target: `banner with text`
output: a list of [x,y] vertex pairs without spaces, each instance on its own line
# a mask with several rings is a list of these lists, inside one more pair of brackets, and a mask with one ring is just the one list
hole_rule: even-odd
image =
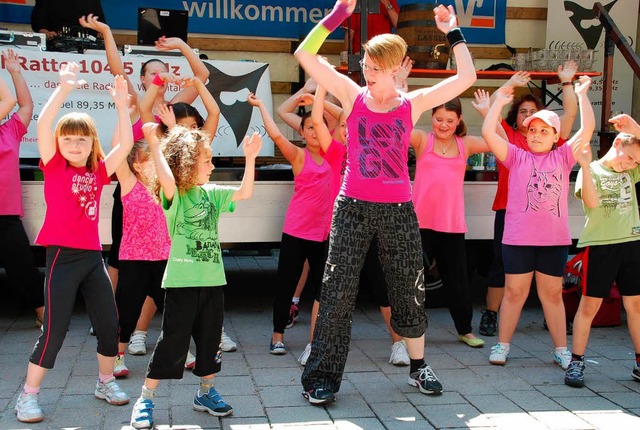
[[[575,0],[573,1],[549,1],[547,17],[547,36],[546,40],[548,49],[556,49],[568,46],[577,46],[587,49],[595,50],[593,70],[602,71],[604,67],[604,43],[605,35],[603,26],[597,18],[592,9],[594,2],[589,0]],[[612,103],[611,112],[631,112],[633,81],[633,72],[616,47],[614,58]],[[632,49],[636,49],[635,35],[637,30],[638,0],[613,0],[603,4],[622,33],[627,37]],[[598,130],[600,126],[603,78],[594,78],[589,95],[595,112]],[[549,108],[562,109],[556,102]]]
[[[86,81],[85,87],[73,91],[62,107],[60,116],[71,111],[83,111],[89,113],[96,122],[103,147],[108,152],[117,117],[114,105],[107,88],[114,81],[103,53],[97,54],[91,53],[81,54],[40,51],[33,49],[15,49],[19,56],[25,79],[29,86],[34,103],[34,115],[27,134],[23,139],[20,153],[20,157],[39,157],[37,147],[36,120],[42,108],[59,82],[58,72],[63,63],[76,61],[80,66],[80,78]],[[243,156],[242,145],[243,137],[256,131],[264,137],[260,156],[274,156],[273,142],[268,137],[259,113],[254,113],[254,108],[246,102],[247,95],[252,92],[265,101],[270,112],[272,99],[268,63],[205,60],[205,64],[211,73],[207,87],[217,101],[221,111],[220,121],[212,146],[214,156]],[[142,63],[157,56],[148,55],[132,55],[122,57],[126,72],[140,94],[145,90],[139,82],[138,74]],[[169,67],[170,71],[178,76],[192,76],[187,62],[183,57],[161,57]],[[10,77],[2,60],[0,64],[0,75],[12,87]],[[177,85],[170,85],[166,93],[166,99],[170,100],[180,89]],[[199,97],[193,104],[200,113],[206,116],[206,111]]]
[[[193,33],[271,37],[297,39],[306,36],[309,32],[333,7],[335,0],[316,0],[312,1],[282,0],[156,0],[152,2],[140,0],[109,0],[102,3],[107,22],[113,29],[137,30],[138,7],[152,7],[188,11],[188,32]],[[466,38],[470,43],[487,44],[502,44],[505,40],[506,0],[433,0],[426,3],[453,5]],[[34,0],[0,0],[0,21],[23,23],[29,23]],[[345,37],[342,29],[338,29],[329,37],[339,39]],[[398,0],[399,6],[422,2],[415,0]]]

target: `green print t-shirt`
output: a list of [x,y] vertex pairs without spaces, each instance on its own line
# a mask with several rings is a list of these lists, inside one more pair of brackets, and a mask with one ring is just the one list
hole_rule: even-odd
[[233,212],[236,204],[231,200],[236,189],[212,184],[197,187],[193,187],[183,194],[176,191],[172,201],[169,203],[161,191],[162,203],[172,243],[169,258],[164,275],[162,284],[163,288],[224,286],[226,282],[219,239],[218,228],[219,217],[222,212]]

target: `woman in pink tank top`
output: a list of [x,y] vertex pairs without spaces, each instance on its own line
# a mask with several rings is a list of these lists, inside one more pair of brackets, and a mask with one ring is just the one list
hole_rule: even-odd
[[[449,309],[458,333],[458,340],[472,347],[482,347],[485,341],[474,336],[471,329],[472,312],[472,296],[467,277],[467,261],[465,245],[465,233],[467,229],[465,218],[464,195],[464,180],[468,156],[490,150],[481,137],[467,135],[466,127],[462,119],[462,108],[460,99],[456,98],[432,109],[432,132],[428,133],[414,129],[411,142],[417,158],[415,179],[413,190],[413,200],[418,220],[423,249],[430,262],[436,261],[446,295]],[[475,94],[477,103],[472,104],[480,111],[489,108],[489,95],[480,89]]]
[[274,327],[269,349],[270,353],[276,355],[286,355],[286,348],[284,342],[284,331],[288,321],[291,301],[303,268],[305,259],[309,261],[309,285],[314,291],[315,300],[311,320],[310,329],[313,333],[318,306],[318,298],[326,251],[332,202],[331,196],[332,176],[331,165],[320,155],[320,148],[309,112],[301,120],[299,132],[306,143],[306,148],[296,146],[282,135],[262,100],[258,99],[254,94],[250,94],[247,100],[252,106],[259,108],[267,133],[281,151],[292,167],[294,178],[294,193],[285,216],[274,296],[273,323]]

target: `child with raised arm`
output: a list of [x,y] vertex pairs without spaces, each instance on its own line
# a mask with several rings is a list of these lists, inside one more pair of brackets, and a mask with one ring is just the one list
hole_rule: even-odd
[[84,83],[77,78],[79,64],[69,62],[60,70],[60,83],[43,108],[37,123],[38,145],[41,158],[40,165],[45,177],[44,192],[47,208],[43,225],[35,242],[46,247],[45,308],[42,332],[30,357],[25,386],[15,406],[18,420],[24,422],[43,421],[44,415],[38,404],[38,392],[48,369],[52,369],[67,332],[78,292],[83,294],[92,324],[97,334],[97,354],[99,373],[94,396],[114,405],[122,405],[129,402],[129,398],[118,386],[113,375],[114,362],[118,352],[118,324],[116,306],[111,286],[102,257],[98,230],[100,198],[103,185],[110,183],[110,177],[125,159],[133,144],[127,101],[127,83],[123,76],[116,76],[111,93],[118,113],[119,129],[119,144],[105,156],[101,148],[95,124],[92,118],[84,113],[74,112],[64,115],[53,128],[54,120],[63,102],[73,90]]
[[441,394],[442,386],[424,359],[424,334],[426,330],[426,319],[424,311],[424,272],[418,225],[411,198],[411,184],[407,165],[410,134],[414,125],[425,111],[456,97],[476,81],[476,73],[461,30],[457,27],[453,7],[437,6],[434,10],[436,26],[446,35],[459,67],[456,74],[428,88],[422,88],[406,93],[398,90],[394,80],[406,57],[407,43],[395,34],[379,34],[363,45],[364,57],[361,63],[365,79],[363,88],[318,58],[316,54],[323,42],[355,9],[356,0],[337,0],[333,9],[309,34],[299,46],[294,55],[307,72],[330,93],[339,99],[347,120],[347,162],[344,182],[335,204],[328,256],[321,293],[320,310],[315,329],[310,356],[302,376],[303,394],[313,406],[333,402],[340,387],[348,353],[351,333],[351,317],[358,291],[359,274],[371,242],[377,239],[392,312],[391,320],[394,331],[405,337],[410,358],[410,367],[407,382],[425,394]]
[[[279,259],[273,306],[273,331],[269,348],[270,353],[276,355],[286,355],[286,347],[284,341],[284,332],[289,317],[291,300],[302,271],[305,260],[309,260],[309,285],[317,301],[322,280],[332,203],[331,195],[332,175],[331,165],[320,155],[320,148],[309,112],[301,120],[299,132],[306,144],[304,148],[296,146],[282,135],[266,108],[265,104],[253,94],[249,94],[247,101],[251,105],[258,108],[269,136],[278,147],[292,167],[294,178],[294,193],[286,211],[281,242],[281,250]],[[313,333],[313,321],[310,328]]]
[[575,387],[584,387],[585,354],[592,321],[599,309],[603,299],[608,297],[614,281],[622,295],[627,317],[629,332],[636,353],[631,377],[640,382],[640,259],[640,222],[635,184],[640,181],[640,125],[628,115],[623,114],[610,119],[619,133],[607,153],[599,160],[591,162],[591,150],[580,154],[578,160],[581,166],[576,183],[575,196],[582,199],[586,221],[577,246],[584,248],[582,283],[582,297],[574,320],[573,331],[573,349],[571,361],[565,375],[564,384]]
[[590,149],[589,144],[595,125],[594,113],[587,95],[591,80],[582,75],[575,88],[580,107],[581,127],[565,145],[556,146],[560,137],[561,127],[558,115],[551,111],[541,110],[530,116],[523,122],[527,130],[527,141],[530,151],[517,147],[498,135],[496,129],[499,113],[513,98],[513,89],[509,87],[499,89],[495,100],[488,112],[482,127],[482,135],[496,157],[509,170],[508,199],[502,250],[506,276],[505,293],[501,306],[499,322],[498,344],[492,347],[489,360],[491,364],[502,365],[506,363],[510,348],[510,342],[515,330],[534,275],[538,293],[555,349],[553,356],[555,363],[566,369],[572,356],[567,348],[565,312],[562,297],[562,279],[571,240],[568,218],[568,201],[569,175],[576,161],[578,152]]
[[4,80],[0,77],[0,118],[6,118],[17,103],[18,109],[0,127],[0,198],[0,259],[10,279],[14,280],[25,297],[28,305],[36,311],[36,326],[41,327],[44,310],[44,301],[41,276],[34,262],[28,237],[20,219],[24,214],[20,181],[19,158],[20,143],[30,123],[33,111],[33,101],[16,54],[11,48],[2,54],[6,69],[10,74],[15,90],[15,96]]
[[217,416],[228,416],[234,409],[225,402],[214,387],[214,377],[221,369],[220,343],[224,311],[224,291],[222,287],[226,283],[218,232],[218,223],[221,212],[233,212],[236,201],[250,198],[253,192],[255,163],[262,141],[258,134],[245,138],[243,148],[246,159],[245,173],[240,188],[207,184],[213,168],[210,136],[199,130],[190,130],[183,127],[174,127],[160,142],[156,133],[158,124],[148,123],[143,126],[145,138],[150,147],[160,185],[160,196],[172,242],[163,281],[165,300],[161,333],[149,363],[147,374],[141,394],[133,407],[130,424],[137,429],[153,428],[154,395],[161,379],[182,379],[191,336],[196,344],[196,363],[192,373],[202,378],[193,402],[193,409]]

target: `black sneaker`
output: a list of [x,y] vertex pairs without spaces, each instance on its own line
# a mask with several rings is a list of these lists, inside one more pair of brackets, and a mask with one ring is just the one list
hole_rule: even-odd
[[636,364],[632,372],[632,376],[636,381],[640,381],[640,366],[637,364]]
[[584,386],[584,372],[585,366],[583,361],[574,360],[570,362],[568,367],[565,373],[565,377],[564,382],[566,385],[579,388]]
[[309,400],[310,404],[318,406],[331,403],[335,401],[334,393],[330,390],[325,388],[320,387],[305,391],[302,393],[303,397]]
[[441,394],[443,389],[441,384],[435,375],[432,369],[428,365],[424,364],[419,370],[410,374],[408,380],[408,384],[419,388],[420,392],[427,394]]
[[479,326],[479,334],[487,336],[495,336],[497,332],[497,312],[491,311],[487,309],[481,310],[482,315],[481,320]]

